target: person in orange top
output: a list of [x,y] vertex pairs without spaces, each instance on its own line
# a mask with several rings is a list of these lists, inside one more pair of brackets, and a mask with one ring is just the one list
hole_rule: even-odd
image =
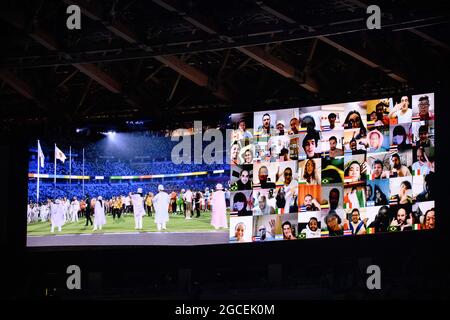
[[172,191],[170,194],[170,200],[169,211],[174,214],[176,213],[176,205],[177,195],[175,191]]

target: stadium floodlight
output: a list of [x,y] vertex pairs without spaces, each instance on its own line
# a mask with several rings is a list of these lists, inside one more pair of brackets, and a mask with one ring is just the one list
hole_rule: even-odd
[[108,130],[107,135],[112,137],[116,135],[116,132],[114,131],[109,131]]

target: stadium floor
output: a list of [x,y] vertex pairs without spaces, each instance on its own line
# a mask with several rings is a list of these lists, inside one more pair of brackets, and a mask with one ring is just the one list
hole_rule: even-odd
[[197,245],[227,243],[229,235],[227,229],[216,230],[210,225],[211,217],[210,212],[201,212],[200,218],[194,218],[186,221],[183,215],[169,215],[169,221],[167,224],[167,230],[160,232],[157,231],[154,221],[154,217],[145,216],[143,219],[143,229],[138,232],[134,229],[134,218],[132,214],[128,214],[114,221],[111,215],[106,216],[106,223],[101,230],[94,231],[92,226],[85,227],[85,220],[84,218],[77,222],[69,222],[64,225],[61,232],[56,231],[53,233],[50,232],[50,222],[38,222],[29,224],[27,228],[27,246],[34,246],[110,245]]

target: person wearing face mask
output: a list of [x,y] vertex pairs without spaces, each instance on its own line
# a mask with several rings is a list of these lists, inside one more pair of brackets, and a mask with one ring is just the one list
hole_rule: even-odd
[[407,133],[404,127],[400,125],[397,125],[393,130],[393,135],[391,145],[396,145],[398,149],[405,149],[410,147],[410,145],[408,142],[408,138]]
[[234,195],[233,200],[233,206],[232,211],[237,212],[238,217],[239,216],[245,216],[252,215],[252,211],[247,210],[247,199],[244,193],[240,192],[238,192]]
[[307,239],[312,238],[320,238],[321,236],[321,230],[318,226],[319,223],[317,218],[313,217],[311,217],[308,223],[305,228],[300,232],[304,234],[305,234]]
[[409,107],[409,98],[406,96],[402,96],[400,102],[395,105],[388,115],[391,120],[391,124],[410,123],[411,121],[412,115],[412,111]]
[[390,176],[393,177],[402,177],[411,176],[411,174],[409,170],[406,166],[401,163],[401,161],[400,157],[398,153],[394,153],[391,157],[391,167]]

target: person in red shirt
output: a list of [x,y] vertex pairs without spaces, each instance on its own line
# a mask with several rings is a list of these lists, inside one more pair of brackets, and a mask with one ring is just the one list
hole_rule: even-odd
[[388,116],[384,114],[385,108],[388,106],[383,102],[381,102],[376,105],[376,113],[377,121],[382,121],[383,123],[383,125],[388,126],[389,124],[389,118]]

